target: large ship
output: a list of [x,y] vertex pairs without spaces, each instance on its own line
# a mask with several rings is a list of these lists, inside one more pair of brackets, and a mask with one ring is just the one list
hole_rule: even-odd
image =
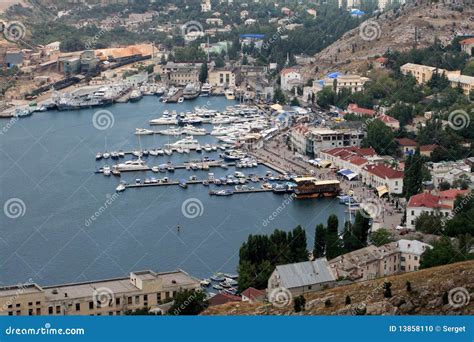
[[297,199],[313,198],[328,197],[334,197],[339,195],[340,191],[340,182],[337,180],[319,180],[314,177],[300,177],[293,179],[297,185],[294,192]]
[[184,99],[188,100],[197,98],[199,95],[200,94],[199,87],[196,87],[194,84],[190,83],[188,84],[187,84],[183,91],[183,95]]
[[143,96],[142,92],[138,89],[136,89],[132,91],[130,95],[130,102],[137,102],[141,100]]

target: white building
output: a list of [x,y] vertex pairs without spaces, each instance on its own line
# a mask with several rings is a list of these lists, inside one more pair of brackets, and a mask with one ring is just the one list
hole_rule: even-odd
[[210,12],[212,9],[211,1],[209,0],[204,0],[203,2],[202,0],[201,7],[201,12]]
[[363,167],[362,172],[362,181],[367,185],[371,186],[376,189],[380,197],[387,193],[399,194],[403,194],[403,184],[404,172],[390,167],[384,164],[371,164]]
[[433,183],[435,187],[439,187],[440,183],[446,182],[451,185],[455,185],[454,183],[463,181],[464,180],[474,182],[474,176],[471,172],[471,167],[463,161],[445,161],[447,162],[429,163],[427,164]]
[[298,69],[292,68],[284,68],[280,73],[281,79],[281,83],[280,83],[282,90],[287,91],[291,91],[295,87],[301,86],[303,84],[302,77]]
[[452,214],[454,206],[454,202],[457,196],[464,196],[468,194],[469,190],[462,190],[453,189],[440,192],[436,195],[428,192],[421,193],[410,197],[407,207],[406,214],[406,224],[407,228],[415,230],[416,220],[422,213],[428,213],[431,215],[438,215],[445,218],[449,218]]

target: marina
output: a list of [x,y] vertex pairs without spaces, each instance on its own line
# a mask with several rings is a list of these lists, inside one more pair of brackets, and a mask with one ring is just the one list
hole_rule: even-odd
[[[18,121],[2,138],[2,153],[13,162],[5,168],[1,183],[3,203],[10,198],[20,198],[26,205],[26,214],[15,220],[0,216],[1,236],[0,260],[6,260],[10,256],[18,261],[13,269],[8,264],[0,268],[0,282],[20,282],[30,276],[45,284],[63,283],[120,276],[126,273],[128,268],[165,270],[182,268],[203,280],[216,272],[235,274],[238,260],[235,252],[251,233],[271,233],[275,229],[291,230],[299,223],[311,232],[318,223],[325,223],[330,213],[336,213],[342,221],[348,206],[340,205],[337,198],[311,199],[292,202],[278,220],[263,224],[285,201],[284,193],[261,188],[264,183],[286,183],[286,180],[253,182],[251,178],[244,184],[220,185],[210,184],[208,174],[213,173],[216,180],[240,172],[247,176],[251,173],[264,178],[270,170],[274,177],[280,177],[286,171],[259,160],[257,167],[237,167],[238,160],[233,160],[234,154],[227,154],[228,161],[219,156],[232,148],[222,149],[218,146],[230,144],[216,139],[213,135],[193,136],[199,143],[201,150],[180,153],[176,150],[165,152],[165,145],[184,138],[158,134],[138,136],[134,134],[137,127],[149,128],[149,121],[163,116],[165,112],[195,112],[206,106],[208,111],[224,112],[234,104],[223,97],[199,97],[191,102],[168,104],[159,102],[157,96],[145,96],[138,102],[110,105],[106,108],[114,115],[114,125],[106,130],[98,130],[91,124],[96,108],[65,111],[46,111]],[[120,178],[114,175],[113,165],[140,158],[147,164],[147,171],[120,171]],[[197,214],[185,216],[186,206],[190,201],[199,205]],[[155,186],[151,181],[165,178],[178,185]],[[110,176],[93,173],[106,165],[110,166]],[[193,169],[193,164],[209,163],[209,170]],[[171,162],[174,169],[160,171],[159,166]],[[28,264],[42,270],[39,275],[32,274]],[[90,225],[85,226],[84,217],[94,217]],[[186,188],[179,187],[180,180],[185,180]],[[222,191],[219,195],[210,195],[210,191]],[[28,170],[35,170],[34,176],[29,176]],[[50,262],[60,250],[59,257]],[[158,172],[150,170],[158,165]],[[143,185],[135,184],[138,178]],[[49,236],[47,242],[41,235]],[[314,244],[310,237],[308,245]]]

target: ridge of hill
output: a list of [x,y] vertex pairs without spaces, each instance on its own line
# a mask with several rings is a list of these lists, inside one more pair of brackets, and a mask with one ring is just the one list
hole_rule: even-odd
[[469,0],[460,0],[458,6],[450,4],[417,2],[413,4],[408,4],[397,10],[392,10],[382,13],[378,17],[369,19],[356,28],[347,32],[338,40],[320,52],[315,55],[315,61],[314,65],[318,67],[318,76],[334,70],[352,72],[356,73],[365,71],[368,65],[367,58],[381,56],[388,50],[395,51],[407,51],[414,47],[421,48],[429,46],[437,39],[443,44],[448,44],[458,35],[474,35],[474,6],[468,4]]
[[[472,315],[474,311],[474,262],[472,260],[386,277],[333,288],[305,295],[306,303],[305,311],[296,314],[292,302],[283,307],[276,307],[269,303],[258,303],[234,302],[208,308],[202,315],[353,315],[356,310],[360,311],[365,309],[365,315]],[[391,282],[392,298],[384,298],[383,290],[383,282]],[[346,296],[350,296],[351,304],[346,305]],[[444,299],[450,301],[445,305],[443,301],[443,295],[449,297]],[[407,291],[407,282],[411,283],[411,291]],[[325,305],[328,299],[332,305]]]

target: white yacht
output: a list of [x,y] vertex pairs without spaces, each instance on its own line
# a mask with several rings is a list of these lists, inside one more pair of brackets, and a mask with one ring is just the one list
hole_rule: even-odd
[[106,176],[110,176],[111,174],[111,170],[110,166],[106,165],[103,168],[103,174]]
[[127,183],[123,181],[122,180],[116,188],[117,193],[118,192],[122,192],[126,190],[126,187]]
[[201,96],[210,96],[212,90],[212,86],[208,83],[204,83],[201,88]]
[[149,121],[149,124],[152,125],[176,125],[178,124],[178,120],[176,118],[170,117],[161,117],[163,118],[154,119]]
[[227,100],[235,100],[235,94],[233,90],[229,89],[228,88],[225,92],[225,97],[226,95]]
[[154,134],[154,131],[142,128],[136,128],[135,134],[138,135],[150,135]]
[[139,159],[127,161],[124,163],[117,164],[116,167],[119,171],[137,171],[148,170],[149,168],[144,161],[140,158],[137,158]]
[[167,144],[165,145],[167,148],[176,149],[180,148],[183,149],[195,150],[198,146],[200,146],[199,142],[192,137],[194,136],[190,136],[171,144]]
[[178,136],[182,134],[183,134],[183,130],[181,128],[175,127],[170,127],[170,128],[163,130],[159,131],[159,134],[165,135]]
[[198,128],[192,125],[186,125],[183,130],[183,131],[185,134],[193,136],[193,135],[202,136],[207,134],[206,129],[202,128]]

